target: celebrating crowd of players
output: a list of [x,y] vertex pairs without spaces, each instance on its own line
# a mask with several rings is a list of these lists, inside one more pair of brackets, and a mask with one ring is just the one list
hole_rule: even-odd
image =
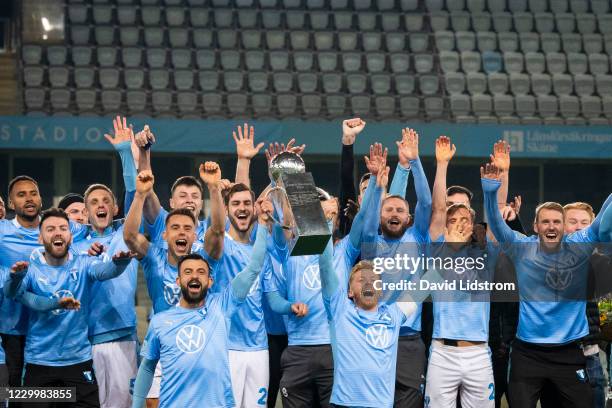
[[[201,163],[198,177],[182,176],[172,186],[168,211],[156,197],[151,152],[156,137],[148,127],[134,134],[124,117],[113,120],[114,134],[106,136],[121,158],[125,188],[125,218],[117,219],[119,204],[110,187],[92,183],[83,194],[67,194],[57,206],[44,211],[36,180],[20,175],[9,183],[7,206],[16,217],[0,220],[0,384],[35,387],[76,386],[76,407],[244,407],[273,406],[280,391],[283,407],[498,407],[504,393],[511,407],[535,407],[538,400],[548,407],[603,407],[604,387],[596,342],[588,339],[597,326],[585,296],[560,300],[559,289],[550,284],[551,271],[565,273],[580,293],[587,291],[590,264],[597,261],[609,270],[611,260],[596,249],[597,242],[609,242],[612,234],[611,195],[596,217],[587,203],[543,203],[537,207],[531,236],[526,235],[519,218],[520,195],[507,205],[510,159],[507,143],[496,142],[489,163],[480,169],[487,223],[477,224],[468,188],[446,185],[447,168],[457,149],[445,135],[435,140],[436,170],[432,193],[419,158],[419,137],[413,129],[404,129],[397,145],[398,164],[391,181],[386,148],[375,142],[365,160],[368,171],[355,192],[353,143],[366,124],[358,117],[342,123],[341,191],[338,198],[321,194],[321,205],[333,237],[321,255],[290,256],[291,229],[283,228],[266,189],[258,195],[250,188],[249,163],[264,146],[254,142],[254,129],[246,124],[233,133],[239,159],[234,182],[223,177],[217,162]],[[398,253],[418,258],[424,253],[445,257],[488,257],[484,272],[419,268],[408,279],[494,279],[501,270],[512,270],[521,302],[490,302],[491,292],[449,293],[431,291],[432,304],[416,296],[394,296],[379,290],[373,259],[394,257]],[[138,265],[142,267],[153,309],[146,339],[138,345],[135,300]],[[306,147],[273,143],[265,152],[268,159],[285,149],[301,155]],[[413,176],[417,199],[413,217],[405,197],[410,172]],[[210,217],[201,219],[205,189],[210,197]],[[0,218],[5,218],[4,202],[0,202]]]

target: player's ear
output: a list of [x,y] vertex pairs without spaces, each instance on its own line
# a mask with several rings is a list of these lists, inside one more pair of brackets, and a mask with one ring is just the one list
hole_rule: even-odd
[[162,239],[165,240],[167,239],[167,231],[165,228],[162,234]]
[[115,203],[113,206],[113,216],[117,216],[119,209],[119,208]]
[[208,289],[209,289],[213,286],[214,282],[213,276],[209,275],[208,280],[209,280],[208,285]]
[[42,234],[39,234],[38,239],[38,243],[42,245],[43,245],[43,243]]
[[87,206],[85,206],[83,210],[83,213],[86,220],[86,224],[88,222],[89,218],[89,212],[87,208]]
[[175,207],[174,201],[172,197],[169,200],[169,204],[171,209],[174,209]]
[[8,200],[8,208],[14,211],[15,209],[14,203],[12,201],[9,195]]
[[533,225],[533,229],[536,234],[539,234],[537,224],[538,223],[534,221]]

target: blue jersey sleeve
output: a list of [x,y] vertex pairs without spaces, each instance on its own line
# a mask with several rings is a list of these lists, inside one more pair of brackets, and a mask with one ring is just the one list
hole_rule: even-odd
[[154,373],[157,362],[157,360],[150,360],[145,358],[141,362],[134,385],[132,408],[141,408],[145,403],[145,399],[148,393],[154,378]]
[[417,203],[415,211],[414,227],[420,237],[425,240],[428,234],[431,216],[432,202],[432,197],[428,182],[421,163],[418,158],[415,160],[410,160],[411,168],[412,168],[415,181],[415,186],[417,198]]
[[146,336],[143,343],[141,352],[141,356],[145,359],[152,360],[156,361],[160,359],[160,340],[156,330],[157,322],[157,316],[154,316],[149,325]]
[[410,172],[410,168],[405,168],[398,163],[393,177],[391,185],[389,189],[389,195],[399,196],[405,199],[406,193],[409,177]]
[[599,240],[602,242],[612,242],[612,206],[607,206],[603,213],[599,230]]
[[86,238],[90,230],[90,226],[88,225],[78,223],[73,221],[69,221],[70,233],[71,231],[73,243],[75,243],[82,240]]
[[485,199],[485,210],[491,230],[497,241],[502,244],[503,251],[510,255],[514,254],[512,250],[515,246],[510,244],[520,240],[521,234],[514,231],[506,224],[502,217],[498,208],[497,199],[497,191],[501,185],[500,181],[482,178],[481,182]]
[[165,223],[168,213],[162,206],[153,224],[147,224],[147,228],[150,238],[151,243],[157,243],[163,240],[162,235],[165,229]]
[[249,292],[251,287],[262,269],[266,255],[266,245],[268,233],[266,228],[258,228],[257,237],[254,244],[250,261],[244,269],[232,280],[231,285],[234,296],[245,299]]
[[127,258],[114,261],[109,258],[103,261],[93,258],[87,258],[87,264],[86,268],[88,277],[93,280],[102,281],[114,278],[120,275],[126,269],[132,258]]

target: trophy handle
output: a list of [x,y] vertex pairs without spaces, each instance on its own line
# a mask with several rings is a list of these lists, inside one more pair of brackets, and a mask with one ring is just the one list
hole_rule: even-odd
[[[293,220],[292,213],[289,206],[284,204],[288,203],[288,197],[284,188],[279,186],[275,186],[268,190],[265,196],[266,199],[269,199],[270,194],[275,191],[280,191],[282,194],[284,199],[283,202],[283,214],[285,217],[290,219],[285,219],[286,223],[285,225],[272,214],[269,215],[275,223],[279,224],[282,229],[288,230],[292,230]],[[274,200],[270,199],[270,200],[275,208],[278,204]]]

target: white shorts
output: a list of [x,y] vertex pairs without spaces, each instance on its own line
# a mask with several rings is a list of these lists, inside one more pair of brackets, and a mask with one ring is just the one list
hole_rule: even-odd
[[462,408],[495,408],[494,380],[490,352],[487,344],[465,347],[447,346],[435,339],[432,343],[428,366],[424,399],[426,408],[456,408],[457,393],[460,392],[461,404]]
[[158,362],[155,369],[153,381],[146,397],[148,399],[159,399],[162,374],[161,366],[160,362]]
[[266,407],[267,399],[269,380],[269,355],[268,350],[252,351],[241,351],[229,350],[229,363],[231,375],[232,387],[236,408]]
[[92,346],[93,364],[98,384],[100,404],[100,408],[130,408],[132,403],[132,398],[130,394],[130,382],[136,377],[137,371],[137,346],[136,341],[121,341],[97,344]]

